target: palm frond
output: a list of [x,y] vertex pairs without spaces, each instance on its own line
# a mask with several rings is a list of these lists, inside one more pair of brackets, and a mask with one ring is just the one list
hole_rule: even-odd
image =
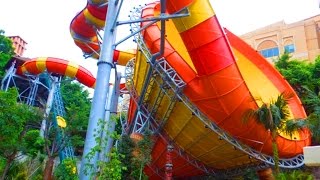
[[287,119],[290,115],[290,113],[288,107],[288,101],[295,96],[294,95],[293,93],[286,92],[282,92],[272,104],[274,104],[277,108],[278,106],[281,115],[281,119]]
[[290,119],[292,120],[287,120],[285,124],[287,126],[284,129],[284,131],[285,133],[290,135],[291,138],[293,134],[293,133],[299,130],[301,130],[307,127],[308,127],[308,122],[306,120],[300,119],[296,120]]
[[247,122],[251,119],[256,119],[257,117],[257,115],[256,110],[252,109],[248,109],[248,110],[244,112],[242,116],[242,121],[245,123],[249,123]]
[[314,139],[318,142],[320,142],[320,115],[315,113],[313,113],[309,115],[307,119],[308,121],[308,127],[310,130]]

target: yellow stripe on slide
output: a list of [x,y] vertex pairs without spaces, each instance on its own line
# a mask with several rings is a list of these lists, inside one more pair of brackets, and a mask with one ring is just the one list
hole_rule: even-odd
[[135,54],[127,52],[121,51],[120,53],[119,51],[118,64],[118,65],[122,65],[125,66],[129,60],[135,57]]
[[36,66],[38,70],[38,71],[43,72],[46,68],[46,62],[47,58],[45,57],[40,57],[38,58],[37,58],[36,62]]
[[[196,68],[195,68],[190,56],[189,55],[189,54],[179,33],[175,27],[174,23],[173,23],[172,19],[168,19],[170,20],[166,21],[166,27],[167,25],[166,32],[167,40],[173,48],[173,49],[179,53],[179,54],[190,67],[196,72],[197,72]],[[160,11],[154,11],[154,16],[156,17],[160,15]],[[159,27],[161,26],[161,22],[157,22],[157,26]]]
[[92,0],[90,1],[94,4],[97,4],[102,5],[100,4],[106,3],[109,1],[107,0]]
[[22,73],[26,73],[27,71],[26,67],[25,66],[21,66],[21,69]]
[[195,0],[188,8],[191,15],[191,16],[186,17],[182,18],[174,19],[173,20],[179,32],[180,33],[192,28],[211,17],[215,15],[215,13],[210,4],[209,0]]
[[101,28],[105,25],[105,21],[102,20],[97,18],[91,14],[88,10],[89,9],[85,9],[84,11],[84,15],[87,20],[97,26]]
[[79,67],[79,65],[70,61],[69,62],[67,68],[66,67],[65,75],[71,77],[71,78],[75,77],[76,73],[77,74]]

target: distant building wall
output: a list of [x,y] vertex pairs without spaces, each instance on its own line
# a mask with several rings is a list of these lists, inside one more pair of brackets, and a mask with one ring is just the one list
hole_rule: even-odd
[[23,40],[20,36],[10,36],[9,38],[12,40],[13,44],[13,45],[15,49],[14,52],[16,57],[17,56],[22,57],[24,52],[26,49],[27,42]]
[[319,15],[293,23],[287,24],[283,21],[278,22],[256,30],[245,34],[240,36],[240,37],[269,60],[276,59],[279,55],[283,54],[286,50],[292,54],[292,58],[304,60],[308,60],[313,61],[320,53],[320,13]]

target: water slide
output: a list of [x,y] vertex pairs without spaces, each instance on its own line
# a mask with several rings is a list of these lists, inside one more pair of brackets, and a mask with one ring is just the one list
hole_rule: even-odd
[[[56,75],[65,76],[72,78],[76,80],[80,83],[88,87],[89,88],[93,88],[94,90],[96,83],[96,79],[89,70],[88,70],[82,66],[72,61],[67,60],[53,57],[38,57],[29,60],[18,67],[17,72],[17,74],[21,75],[28,74],[37,75],[42,73],[45,72],[51,73]],[[125,85],[126,84],[122,83],[120,85],[120,89],[124,90],[125,89]]]
[[[162,125],[161,138],[157,138],[152,153],[152,163],[144,169],[151,179],[160,179],[164,177],[167,154],[167,144],[173,144],[175,149],[172,153],[173,171],[173,176],[181,178],[213,173],[259,163],[261,158],[248,155],[248,151],[258,152],[267,156],[272,156],[272,149],[271,134],[262,125],[252,121],[246,124],[241,120],[244,112],[250,108],[257,109],[262,103],[256,99],[260,98],[265,102],[269,102],[283,92],[294,93],[294,97],[289,102],[290,118],[305,118],[306,114],[298,97],[290,86],[271,64],[237,36],[222,28],[212,7],[208,0],[168,0],[166,8],[168,14],[175,13],[186,7],[190,11],[190,16],[166,21],[166,36],[163,57],[185,83],[182,94],[190,102],[178,101],[171,107],[170,99],[166,97],[161,101],[157,111],[157,117],[166,117],[166,110],[171,108],[170,115]],[[100,49],[97,31],[103,28],[107,9],[106,0],[90,0],[87,5],[71,22],[70,31],[75,43],[85,54],[94,58],[98,58]],[[280,132],[276,139],[278,145],[280,159],[289,159],[301,155],[304,147],[310,145],[311,138],[308,130],[302,130],[295,133],[292,137]],[[146,57],[139,51],[135,54],[116,50],[113,59],[123,66],[130,59],[135,56],[134,75],[134,82],[138,95],[141,95],[149,65],[146,61]],[[160,51],[160,23],[157,23],[143,30],[142,34],[145,45],[152,54]],[[141,18],[149,18],[161,15],[159,2],[153,2],[142,9]],[[162,87],[154,84],[148,98],[149,104],[154,104]],[[135,114],[136,106],[131,103],[128,122],[130,126],[134,122],[132,118]],[[201,117],[205,117],[217,128],[209,128]],[[231,140],[221,136],[216,129],[221,130],[234,139]],[[242,143],[247,149],[240,149],[237,143]],[[199,110],[203,116],[198,116],[194,109]],[[149,22],[142,22],[141,27],[145,26]]]
[[83,67],[71,61],[66,60],[58,58],[48,57],[37,57],[39,58],[34,58],[29,60],[23,64],[18,68],[17,73],[18,74],[22,75],[27,73],[31,74],[36,75],[40,74],[46,71],[46,72],[64,76],[67,76],[71,78],[74,78],[84,85],[90,88],[94,88],[95,86],[96,79],[95,78],[90,71]]

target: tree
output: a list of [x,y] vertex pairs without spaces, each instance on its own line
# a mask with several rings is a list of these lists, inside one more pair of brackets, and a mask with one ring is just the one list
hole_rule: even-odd
[[[28,148],[25,147],[25,139],[27,134],[32,130],[28,123],[33,122],[41,122],[42,115],[39,109],[32,107],[26,105],[21,103],[17,103],[18,93],[16,89],[12,88],[7,91],[0,91],[0,142],[0,154],[5,160],[5,166],[3,170],[1,179],[4,179],[11,165],[15,159],[19,151],[28,152]],[[37,148],[41,148],[41,146]]]
[[2,78],[5,73],[4,68],[7,63],[14,54],[14,50],[11,39],[10,39],[5,36],[4,35],[5,32],[4,31],[0,29],[0,79],[2,79]]
[[294,88],[301,100],[308,116],[307,121],[288,121],[286,130],[289,134],[296,129],[308,127],[311,131],[313,140],[312,139],[313,144],[320,142],[320,121],[319,123],[320,115],[320,55],[315,59],[313,63],[306,63],[305,61],[297,60],[290,60],[291,56],[287,53],[283,53],[275,63],[276,67],[279,71],[288,81],[293,88]]
[[70,135],[72,144],[76,151],[77,155],[82,155],[83,145],[84,147],[84,141],[86,134],[91,105],[91,100],[89,97],[89,92],[82,85],[67,78],[61,86],[61,91],[64,104],[66,111],[66,118],[67,123],[66,132]]
[[143,179],[147,179],[147,177],[143,172],[144,167],[151,162],[152,158],[151,155],[153,143],[151,131],[147,130],[144,134],[143,139],[137,142],[134,155],[132,160],[133,164],[133,170],[131,174],[135,179],[139,179],[139,180]]
[[76,165],[76,160],[72,158],[66,158],[57,166],[55,171],[54,173],[55,179],[60,180],[78,180]]
[[[66,147],[70,143],[76,151],[76,155],[81,155],[84,143],[89,116],[90,110],[90,104],[91,104],[88,91],[83,88],[85,87],[77,82],[73,81],[69,78],[65,78],[61,84],[61,92],[62,98],[66,112],[66,116],[62,118],[66,119],[67,126],[64,128],[56,127],[52,128],[53,123],[56,117],[51,113],[48,120],[45,132],[45,145],[47,160],[44,172],[44,179],[52,179],[52,172],[54,164],[54,158],[58,156],[59,152]],[[68,141],[71,140],[71,142]]]
[[285,78],[293,88],[295,90],[299,97],[303,97],[302,96],[304,92],[303,86],[309,86],[314,82],[313,80],[313,76],[312,72],[314,65],[305,61],[298,60],[294,59],[295,60],[290,60],[290,56],[286,53],[279,57],[279,59],[275,61],[275,66],[277,69]]
[[263,102],[261,99],[262,103],[262,104],[259,108],[255,109],[248,109],[244,114],[243,118],[244,122],[248,122],[248,120],[252,119],[263,125],[265,129],[270,131],[271,132],[273,156],[275,165],[275,173],[277,174],[280,172],[279,165],[278,149],[276,139],[277,136],[279,131],[283,130],[284,127],[286,123],[285,122],[290,119],[289,118],[288,100],[292,97],[292,95],[287,93],[282,93],[276,98],[275,102],[273,99],[270,103]]
[[123,171],[122,175],[122,179],[129,179],[133,176],[131,176],[131,172],[134,170],[133,163],[133,152],[135,145],[131,138],[128,135],[124,134],[119,141],[118,147],[117,148],[119,153],[123,155],[125,155],[121,157],[121,161],[124,166],[125,168],[126,166],[126,170]]
[[320,116],[320,94],[315,94],[315,92],[305,87],[305,92],[303,100],[303,102],[309,113],[308,117],[307,117],[306,121],[297,122],[292,120],[287,121],[286,130],[289,135],[292,131],[300,129],[306,128],[310,129],[312,136],[312,143],[315,144],[319,144],[320,142],[320,120],[319,122]]

